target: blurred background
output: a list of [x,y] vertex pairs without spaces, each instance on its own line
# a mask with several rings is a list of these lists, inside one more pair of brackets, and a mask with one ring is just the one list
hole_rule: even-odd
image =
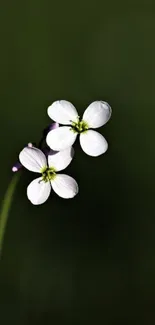
[[29,1],[1,1],[0,10],[0,38],[1,42],[0,59],[0,118],[1,160],[0,197],[1,203],[12,176],[11,168],[18,158],[19,151],[29,142],[39,142],[43,130],[50,122],[47,113],[47,108],[54,100],[63,99],[71,101],[81,114],[92,101],[101,99],[108,102],[113,110],[112,119],[100,130],[110,144],[107,153],[97,158],[88,157],[77,145],[75,159],[65,172],[76,178],[80,187],[79,195],[74,200],[62,200],[53,193],[47,203],[40,206],[32,206],[26,196],[26,187],[36,175],[26,171],[22,171],[9,216],[0,268],[0,324],[72,324],[78,325],[123,324],[154,324],[155,318],[154,304],[155,298],[155,210],[154,206],[155,182],[155,142],[155,3],[151,1],[97,1],[88,0],[70,1],[35,0]]

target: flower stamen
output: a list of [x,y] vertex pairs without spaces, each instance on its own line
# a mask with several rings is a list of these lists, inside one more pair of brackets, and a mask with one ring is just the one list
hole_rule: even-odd
[[45,183],[54,179],[56,175],[56,171],[54,167],[45,167],[41,170],[42,176],[42,180],[40,180],[45,182]]
[[88,124],[83,120],[80,120],[80,117],[78,117],[78,121],[77,122],[73,121],[72,122],[71,126],[71,130],[76,133],[82,133],[86,132],[89,128]]

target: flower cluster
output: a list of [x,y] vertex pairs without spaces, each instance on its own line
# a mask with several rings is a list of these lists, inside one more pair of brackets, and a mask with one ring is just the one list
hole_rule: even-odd
[[[30,142],[20,153],[19,156],[19,162],[13,166],[12,171],[16,172],[24,167],[30,171],[41,174],[40,176],[32,181],[27,188],[27,195],[32,204],[36,205],[43,204],[48,198],[52,189],[59,196],[66,199],[73,198],[79,191],[78,185],[74,178],[65,174],[58,173],[65,169],[72,161],[74,153],[73,145],[79,135],[80,146],[86,154],[91,156],[96,157],[106,152],[108,145],[106,139],[99,133],[94,130],[104,125],[110,119],[112,111],[110,106],[107,102],[101,101],[96,101],[90,104],[83,114],[81,119],[76,109],[71,103],[65,100],[61,100],[59,101],[55,101],[47,110],[49,116],[54,122],[48,128],[44,130],[43,137],[38,147]],[[44,141],[46,144],[42,149]]]

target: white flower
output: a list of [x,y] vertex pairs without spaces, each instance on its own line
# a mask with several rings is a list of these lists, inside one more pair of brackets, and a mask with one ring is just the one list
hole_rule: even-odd
[[72,146],[76,139],[78,134],[80,134],[80,144],[82,148],[85,153],[91,156],[98,156],[106,152],[108,144],[105,138],[99,133],[90,129],[95,129],[100,127],[104,125],[110,119],[112,111],[110,105],[103,101],[96,101],[91,103],[85,111],[81,121],[78,115],[76,108],[69,102],[64,100],[55,101],[52,105],[48,107],[48,114],[51,119],[58,123],[65,125],[51,131],[47,134],[46,141],[49,147],[54,150],[60,151]]
[[34,205],[38,205],[44,203],[48,198],[50,194],[52,188],[60,197],[68,199],[69,198],[73,198],[78,192],[78,185],[75,180],[71,177],[67,175],[63,174],[57,174],[57,172],[62,170],[66,168],[70,163],[73,157],[74,151],[72,147],[66,149],[62,151],[55,154],[49,154],[47,158],[41,150],[37,148],[33,147],[26,147],[21,151],[19,155],[19,159],[22,165],[30,171],[42,174],[42,176],[33,180],[29,185],[27,189],[27,194],[28,198]]

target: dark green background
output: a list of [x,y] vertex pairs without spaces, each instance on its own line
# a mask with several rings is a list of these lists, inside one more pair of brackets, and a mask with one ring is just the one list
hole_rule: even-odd
[[47,108],[54,100],[65,99],[73,102],[81,114],[92,100],[102,99],[109,102],[113,110],[112,119],[101,131],[109,142],[109,151],[99,158],[92,158],[86,155],[77,147],[75,159],[66,171],[77,179],[80,187],[80,194],[73,200],[62,200],[53,193],[47,203],[38,207],[30,204],[26,196],[26,187],[36,175],[28,172],[22,173],[17,188],[9,218],[0,270],[0,324],[7,324],[86,324],[92,325],[107,324],[155,324],[155,211],[154,206],[155,168],[155,37],[155,5],[150,1],[133,2],[129,1],[51,1],[47,0],[9,1],[2,0],[0,7],[0,129],[1,151],[0,166],[1,170],[0,185],[0,194],[2,199],[12,176],[11,169],[12,165],[17,159],[19,152],[28,141],[39,141],[42,130],[50,121],[46,112]]

